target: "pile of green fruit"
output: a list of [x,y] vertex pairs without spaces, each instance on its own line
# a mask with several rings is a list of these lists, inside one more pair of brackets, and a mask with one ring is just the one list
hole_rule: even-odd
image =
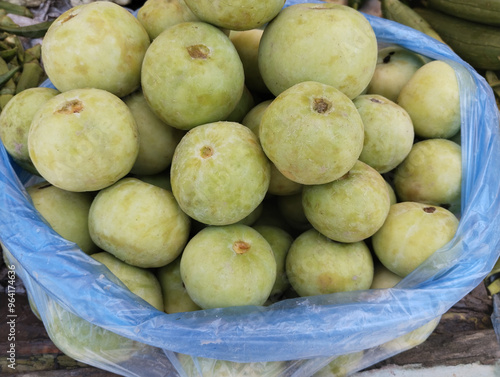
[[114,3],[100,1],[72,8],[55,20],[45,35],[41,50],[45,71],[56,89],[44,87],[27,89],[12,98],[0,115],[0,137],[11,158],[44,181],[26,188],[34,205],[55,231],[107,266],[128,287],[159,310],[171,313],[230,306],[267,305],[286,298],[389,287],[401,280],[454,237],[459,222],[462,172],[461,167],[459,89],[454,69],[444,61],[434,61],[394,45],[379,50],[376,37],[364,15],[350,7],[331,3],[293,5],[282,9],[285,1],[236,1],[222,11],[213,1],[191,0],[164,3],[148,0],[135,16]]

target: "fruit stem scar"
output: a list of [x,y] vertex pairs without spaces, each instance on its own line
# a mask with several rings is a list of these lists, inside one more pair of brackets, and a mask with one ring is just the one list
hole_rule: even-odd
[[313,108],[316,112],[321,114],[325,113],[330,109],[332,105],[331,102],[330,102],[323,98],[314,98],[313,101]]
[[427,207],[423,208],[424,212],[429,213],[433,213],[437,210],[436,209],[435,207]]
[[250,246],[247,242],[243,241],[237,241],[233,243],[233,250],[238,254],[243,254],[249,251],[250,250]]
[[71,14],[69,15],[61,21],[61,24],[66,22],[73,18],[74,17],[76,17],[76,14]]
[[203,146],[200,151],[200,154],[202,158],[208,158],[212,156],[214,152],[212,148],[209,146]]
[[80,113],[83,109],[84,108],[82,102],[79,100],[75,99],[67,102],[63,104],[63,105],[60,109],[55,112],[59,113],[66,114]]
[[187,47],[187,50],[192,59],[207,59],[210,55],[210,49],[206,46],[202,44],[197,44],[199,45],[192,45]]

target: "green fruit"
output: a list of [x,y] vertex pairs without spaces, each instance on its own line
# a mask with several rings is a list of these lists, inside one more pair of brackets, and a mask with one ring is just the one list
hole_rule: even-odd
[[286,273],[291,285],[300,296],[308,296],[369,289],[373,278],[373,260],[369,248],[363,241],[351,243],[341,243],[329,239],[314,229],[310,229],[297,237],[289,249],[286,261]]
[[389,213],[384,224],[372,237],[372,246],[375,253],[383,265],[391,271],[400,276],[405,277],[420,265],[436,251],[448,243],[455,235],[458,225],[458,219],[453,213],[441,207],[414,202],[400,202],[391,206]]
[[183,283],[180,271],[180,261],[181,257],[179,256],[176,260],[158,269],[157,274],[158,279],[161,286],[163,301],[163,310],[167,313],[171,314],[172,313],[187,312],[201,309],[190,297]]
[[136,159],[139,149],[139,137],[136,122],[130,110],[122,100],[113,94],[102,89],[84,88],[63,92],[46,101],[33,118],[28,137],[28,148],[30,157],[39,174],[54,186],[70,191],[96,191],[109,186],[128,174]]
[[44,68],[50,80],[59,91],[63,92],[78,88],[96,88],[106,90],[120,97],[130,94],[140,87],[141,69],[143,58],[150,44],[150,40],[148,34],[142,25],[127,9],[112,2],[98,1],[76,6],[61,14],[51,25],[44,37],[42,47],[42,58]]
[[440,321],[441,317],[437,317],[418,328],[385,343],[379,346],[386,352],[395,353],[399,353],[405,350],[413,348],[423,343],[428,338],[438,325]]
[[461,197],[462,171],[462,159],[461,148],[458,144],[446,139],[429,139],[415,143],[406,159],[396,168],[393,181],[396,194],[400,201],[411,201],[425,203],[444,207],[455,213],[459,213]]
[[73,192],[61,189],[45,182],[28,186],[26,190],[29,195],[35,208],[49,224],[52,229],[64,238],[76,244],[84,253],[91,254],[97,252],[99,249],[91,239],[88,226],[89,211],[94,197],[93,194],[85,192]]
[[199,126],[189,131],[180,142],[175,151],[171,167],[171,181],[173,193],[182,210],[195,220],[210,225],[225,225],[238,222],[255,210],[265,197],[269,185],[270,175],[270,168],[269,163],[259,144],[257,137],[246,127],[236,122],[216,122]]
[[246,86],[245,86],[241,97],[239,101],[236,106],[226,119],[226,121],[241,122],[247,113],[254,107],[255,103],[253,96]]
[[364,357],[364,351],[357,352],[341,355],[335,358],[325,367],[324,367],[319,371],[314,374],[313,377],[345,377],[349,375],[354,371],[359,369],[362,365],[363,355]]
[[266,85],[275,96],[298,83],[306,81],[315,81],[335,87],[351,99],[359,95],[368,85],[376,67],[378,51],[376,36],[368,20],[359,12],[345,5],[330,3],[313,4],[309,3],[293,4],[282,10],[266,27],[260,41],[258,61],[261,74]]
[[169,263],[179,256],[189,236],[190,222],[186,214],[181,211],[171,192],[156,186],[144,182],[134,178],[124,178],[113,185],[99,192],[92,203],[89,214],[89,229],[91,237],[98,246],[126,263],[134,266],[146,268],[161,267]]
[[288,195],[278,196],[277,199],[278,208],[280,213],[287,223],[292,229],[297,231],[302,232],[311,228],[312,226],[305,214],[304,208],[302,202],[302,191],[298,192],[300,193]]
[[28,134],[34,115],[45,102],[60,93],[56,90],[51,88],[35,87],[37,88],[29,88],[24,90],[12,97],[2,110],[0,114],[0,138],[5,148],[14,161],[18,163],[21,167],[34,174],[38,174],[29,156],[28,145]]
[[407,112],[400,106],[384,97],[379,95],[359,95],[353,101],[363,121],[364,127],[364,145],[359,160],[369,165],[381,173],[386,173],[392,170],[402,162],[411,150],[414,140],[414,132],[412,120]]
[[305,215],[316,230],[331,239],[340,242],[357,242],[369,238],[383,225],[390,208],[390,198],[386,182],[379,172],[359,160],[350,171],[342,177],[332,182],[321,185],[306,185],[302,191],[302,202]]
[[276,261],[271,247],[264,237],[258,232],[249,226],[239,224],[223,226],[209,226],[193,236],[186,246],[182,254],[180,266],[181,276],[189,295],[198,305],[204,309],[248,305],[263,305],[269,296],[276,280]]
[[271,104],[272,100],[267,100],[257,104],[251,109],[248,112],[242,120],[241,123],[252,130],[255,133],[258,138],[259,136],[259,129],[261,120],[264,113],[268,106]]
[[349,171],[358,159],[363,147],[364,129],[362,120],[352,101],[341,92],[333,87],[316,82],[309,81],[297,84],[288,89],[275,98],[262,115],[259,132],[259,136],[262,147],[267,156],[284,176],[293,181],[306,185],[327,183],[339,178]]
[[272,19],[278,14],[286,2],[283,0],[263,0],[259,1],[253,0],[234,0],[230,1],[212,0],[184,0],[195,15],[205,22],[230,30],[247,30],[261,27]]
[[240,100],[244,89],[244,71],[239,55],[227,35],[215,26],[202,22],[184,22],[170,27],[163,32],[152,42],[145,55],[142,70],[142,87],[144,95],[152,109],[164,122],[173,127],[186,130],[202,124],[223,120],[232,112]]
[[137,91],[122,99],[129,108],[136,122],[138,128],[140,145],[138,155],[130,172],[134,174],[147,175],[152,175],[157,174],[167,169],[171,163],[175,148],[184,134],[184,132],[175,128],[171,127],[158,118],[149,106],[141,91]]
[[401,90],[396,102],[408,112],[413,122],[415,134],[421,138],[452,138],[460,129],[461,122],[460,113],[460,106],[458,81],[454,70],[448,63],[438,60],[427,63],[419,68]]
[[381,263],[376,263],[374,270],[374,275],[372,283],[370,289],[380,289],[391,288],[393,287],[402,280],[402,277],[394,273],[388,269]]

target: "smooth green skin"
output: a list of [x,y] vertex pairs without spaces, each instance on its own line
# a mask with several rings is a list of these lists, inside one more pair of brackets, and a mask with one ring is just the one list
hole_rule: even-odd
[[264,237],[254,229],[245,225],[236,224],[224,226],[211,226],[202,230],[190,239],[181,256],[180,269],[182,279],[190,297],[203,309],[250,305],[263,305],[268,298],[276,280],[276,261],[271,247]]
[[389,191],[390,201],[390,203],[391,205],[396,203],[397,202],[397,198],[394,189],[390,183],[386,181],[386,184]]
[[374,270],[373,261],[369,248],[363,241],[351,243],[340,243],[327,238],[313,228],[296,237],[289,250],[286,261],[286,273],[292,287],[301,297],[359,290],[369,289],[372,282]]
[[255,101],[253,96],[249,89],[245,86],[241,97],[239,101],[236,106],[226,119],[226,121],[241,122],[246,115],[255,105]]
[[392,170],[396,167],[403,161],[410,151],[414,142],[414,130],[412,121],[410,116],[402,107],[382,96],[371,94],[357,96],[353,101],[363,121],[364,127],[364,146],[358,160],[363,161],[381,173],[386,173]]
[[378,55],[377,64],[370,82],[366,90],[366,94],[378,94],[394,102],[396,102],[402,88],[419,68],[425,64],[426,62],[422,56],[414,52],[398,46],[389,46],[379,50]]
[[196,127],[187,133],[176,148],[171,166],[171,179],[172,191],[182,210],[194,219],[208,225],[226,225],[238,222],[254,211],[266,195],[270,179],[270,165],[263,151],[255,134],[246,127],[238,123],[232,122],[215,122]]
[[200,21],[198,17],[194,15],[190,9],[186,4],[184,0],[147,0],[139,9],[137,13],[137,18],[145,28],[151,40],[155,39],[160,33],[169,27],[182,22]]
[[302,203],[302,191],[296,194],[280,196],[277,197],[277,201],[279,210],[282,216],[289,225],[295,230],[301,232],[311,228],[312,226],[306,216]]
[[403,279],[402,277],[394,273],[388,269],[381,263],[377,263],[374,268],[374,275],[372,283],[370,289],[384,289],[393,287]]
[[41,51],[44,68],[50,80],[59,91],[64,92],[72,89],[89,87],[103,89],[121,97],[131,93],[140,87],[141,69],[143,58],[150,44],[149,36],[143,26],[127,9],[112,2],[99,1],[73,7],[59,16],[50,27],[44,37]]
[[391,206],[389,213],[383,225],[372,237],[372,246],[375,253],[383,265],[392,272],[402,277],[406,276],[418,267],[436,251],[448,243],[455,235],[459,221],[453,213],[441,207],[428,205],[416,202],[400,202]]
[[170,27],[160,34],[151,44],[144,57],[141,80],[143,92],[152,110],[166,123],[173,127],[187,130],[202,124],[223,120],[234,110],[242,95],[244,88],[244,70],[238,53],[226,34],[215,26],[202,22],[184,22]]
[[275,17],[280,11],[285,4],[285,0],[233,0],[229,2],[222,0],[185,0],[185,2],[195,15],[205,22],[230,30],[248,30],[261,27]]
[[64,238],[77,244],[80,249],[87,254],[96,253],[99,249],[92,240],[89,233],[88,224],[89,211],[94,197],[93,193],[81,192],[73,192],[61,189],[46,182],[42,182],[28,187],[26,190],[32,201],[36,209],[49,224],[51,228]]
[[461,122],[460,113],[460,106],[458,81],[454,70],[449,64],[443,61],[438,60],[427,63],[419,68],[401,90],[396,102],[408,112],[413,122],[415,133],[418,137],[425,139],[430,138],[452,138],[460,129]]
[[37,87],[25,89],[11,98],[2,110],[0,114],[0,138],[5,148],[12,158],[23,168],[33,174],[39,175],[29,156],[28,145],[28,134],[34,115],[45,102],[59,93],[56,89]]
[[279,15],[267,25],[260,41],[258,61],[261,74],[266,85],[275,96],[299,82],[308,81],[317,81],[335,87],[351,99],[361,94],[370,82],[377,63],[378,49],[375,33],[366,18],[359,12],[345,5],[331,3],[311,4],[306,3],[292,5],[282,10]]
[[158,310],[163,311],[163,298],[160,284],[156,276],[150,270],[130,265],[120,260],[107,252],[100,252],[91,255],[91,257],[105,265],[110,271],[114,275],[133,293],[140,297],[152,306]]
[[305,185],[302,191],[302,203],[306,217],[317,231],[333,240],[340,242],[357,242],[369,238],[383,225],[390,208],[390,198],[385,179],[377,171],[361,161],[357,161],[353,168],[343,177],[327,184],[319,185]]
[[263,96],[268,96],[271,94],[264,82],[259,69],[258,60],[258,56],[260,41],[263,33],[263,29],[255,29],[240,31],[232,30],[229,36],[239,55],[243,65],[245,76],[245,83],[251,92]]
[[239,363],[230,361],[213,359],[208,358],[196,357],[196,365],[193,360],[193,356],[177,353],[176,355],[183,369],[188,376],[193,376],[198,375],[203,376],[234,377],[236,372],[238,376],[248,377],[278,376],[286,372],[287,363],[282,361],[253,362],[249,363]]
[[104,90],[93,88],[76,89],[61,93],[46,101],[33,118],[28,137],[29,156],[40,175],[55,186],[70,191],[96,191],[109,186],[129,173],[136,159],[139,149],[139,136],[137,126],[133,116],[126,104],[118,97]]
[[460,209],[462,174],[462,163],[461,148],[458,144],[446,139],[429,139],[415,143],[408,156],[395,170],[393,181],[396,194],[400,201],[413,201],[443,206],[455,213]]
[[285,91],[273,100],[262,116],[259,131],[259,136],[262,147],[267,156],[284,176],[295,182],[307,185],[327,183],[339,178],[349,171],[358,159],[363,148],[364,130],[362,119],[352,101],[340,91],[331,86],[317,82],[307,81],[295,85]]
[[259,129],[261,120],[263,115],[265,111],[272,102],[272,100],[265,100],[257,104],[251,109],[248,112],[242,120],[241,123],[250,129],[255,133],[258,138],[259,136]]
[[160,119],[156,115],[150,108],[144,96],[141,91],[137,91],[123,98],[123,100],[130,110],[135,119],[140,137],[138,142],[140,142],[138,155],[130,172],[134,174],[147,175],[152,175],[157,174],[167,169],[171,163],[175,148],[180,141],[185,132],[169,126]]
[[276,274],[276,280],[270,295],[275,297],[283,294],[290,285],[286,276],[285,265],[287,253],[293,241],[293,237],[286,231],[280,227],[267,225],[256,225],[252,227],[256,230],[267,240],[271,247],[275,256],[277,269]]
[[190,221],[187,215],[181,211],[171,192],[156,186],[144,182],[134,178],[124,178],[113,185],[99,192],[91,206],[89,214],[89,229],[91,237],[102,250],[107,251],[126,263],[137,267],[150,268],[161,267],[169,263],[179,256],[188,239],[190,228]]
[[180,271],[180,261],[181,257],[179,256],[176,260],[158,269],[156,273],[161,287],[163,300],[163,311],[169,314],[175,313],[195,311],[201,309],[190,297],[183,283]]
[[359,369],[362,360],[364,355],[364,351],[357,352],[341,355],[332,360],[329,364],[321,369],[312,376],[314,377],[345,377],[353,371]]

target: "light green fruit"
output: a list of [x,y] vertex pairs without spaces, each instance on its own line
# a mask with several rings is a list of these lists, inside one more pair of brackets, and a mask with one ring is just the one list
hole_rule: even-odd
[[139,149],[139,136],[135,119],[126,104],[114,94],[101,89],[83,88],[61,93],[46,101],[33,118],[28,137],[29,156],[40,175],[55,186],[70,191],[96,191],[107,187],[128,174],[136,159]]
[[141,91],[137,91],[122,99],[129,108],[133,115],[138,127],[140,145],[138,155],[130,172],[134,174],[149,175],[160,173],[169,167],[171,163],[175,148],[184,134],[184,132],[175,128],[171,127],[156,116],[149,106]]
[[275,256],[277,269],[276,274],[276,280],[270,295],[275,297],[283,294],[290,285],[286,276],[285,265],[287,253],[293,241],[293,237],[286,231],[280,227],[267,225],[256,225],[252,227],[256,230],[267,240],[271,247]]
[[195,15],[205,22],[230,30],[247,30],[257,28],[267,23],[277,15],[285,4],[285,0],[233,0],[229,2],[221,0],[184,0]]
[[414,142],[414,130],[412,121],[408,113],[402,107],[382,96],[378,95],[367,95],[359,95],[353,101],[363,121],[364,127],[364,146],[358,160],[363,161],[381,173],[385,173],[392,170],[403,161],[410,151]]
[[332,360],[328,365],[324,367],[319,371],[314,374],[313,377],[345,377],[349,375],[360,368],[362,359],[364,355],[364,351],[357,352],[341,355]]
[[458,81],[454,69],[446,62],[439,60],[434,60],[420,67],[402,89],[396,102],[408,112],[413,122],[415,133],[418,137],[425,139],[430,138],[452,138],[460,129],[461,122],[460,113],[460,93],[458,85]]
[[232,30],[229,36],[239,55],[243,65],[245,76],[245,83],[251,92],[263,96],[269,96],[270,92],[264,82],[260,73],[258,62],[258,52],[261,38],[263,33],[263,29],[252,29],[250,30],[238,31]]
[[120,97],[130,94],[140,86],[141,68],[144,56],[150,44],[149,36],[143,26],[127,9],[112,2],[98,1],[76,6],[61,14],[51,25],[44,37],[42,47],[42,57],[44,68],[50,80],[59,91],[63,92],[78,88],[97,88],[106,90]]
[[455,213],[459,213],[461,197],[462,163],[461,146],[447,139],[429,139],[415,143],[408,156],[395,170],[393,181],[396,194],[400,201],[413,201],[436,205],[444,207]]
[[169,263],[179,256],[189,236],[190,224],[188,216],[182,212],[170,191],[161,188],[144,182],[134,178],[124,178],[111,186],[100,191],[92,203],[89,214],[89,229],[91,237],[102,250],[107,251],[126,263],[134,266],[146,268],[161,267]]
[[251,109],[249,111],[242,120],[241,123],[252,130],[259,138],[259,129],[261,120],[264,113],[268,106],[271,104],[272,100],[267,100],[257,104]]
[[378,51],[376,36],[368,20],[359,12],[345,5],[330,3],[305,3],[292,5],[282,10],[266,27],[260,41],[258,61],[261,74],[266,85],[275,96],[299,82],[308,81],[315,81],[335,87],[351,99],[359,95],[368,85],[376,67]]
[[202,22],[184,22],[170,27],[163,32],[152,42],[145,55],[142,70],[142,90],[152,110],[165,122],[173,127],[186,130],[202,124],[223,120],[234,110],[242,95],[244,87],[244,70],[237,51],[227,35],[215,26]]
[[374,270],[374,275],[372,283],[370,289],[384,289],[393,287],[402,280],[402,277],[394,273],[388,269],[381,263],[376,263]]
[[250,214],[262,201],[267,193],[270,177],[270,166],[255,134],[246,127],[238,123],[232,122],[215,122],[196,127],[187,133],[176,148],[171,167],[171,181],[173,193],[177,201],[184,212],[194,219],[208,225],[225,225],[238,222]]
[[163,311],[163,301],[160,283],[155,275],[150,270],[130,265],[120,260],[108,252],[100,252],[91,255],[91,257],[105,265],[110,271],[116,277],[133,293],[140,297],[158,310]]
[[211,226],[202,230],[190,239],[182,254],[180,266],[181,276],[189,295],[198,305],[204,309],[223,307],[250,305],[263,305],[269,296],[276,280],[276,261],[271,247],[264,237],[254,229],[246,225],[237,224],[224,226]]
[[235,376],[248,377],[279,376],[286,370],[286,362],[277,361],[242,363],[207,358],[197,357],[184,354],[177,354],[177,358],[188,376],[210,377],[214,376],[221,377],[231,377]]
[[423,343],[432,333],[436,328],[440,321],[441,317],[440,316],[422,325],[422,326],[403,335],[380,345],[383,350],[392,354],[401,352],[415,347]]
[[397,203],[397,198],[393,187],[390,183],[386,181],[386,184],[389,191],[390,201],[390,203],[391,205]]
[[363,147],[364,129],[362,120],[352,101],[340,91],[331,86],[317,82],[307,81],[295,85],[285,91],[275,98],[262,115],[259,132],[259,136],[262,147],[267,156],[284,176],[293,181],[306,185],[327,183],[339,178],[349,171],[358,159]]
[[258,219],[251,226],[264,225],[276,226],[290,233],[293,231],[285,219],[280,210],[277,202],[276,197],[270,196],[264,199],[262,203],[263,205],[262,212]]
[[365,163],[358,161],[351,170],[342,177],[332,182],[321,185],[305,185],[302,191],[302,202],[305,215],[315,229],[330,239],[340,242],[357,242],[369,238],[383,225],[390,208],[390,198],[386,182],[382,175]]
[[60,93],[56,90],[51,88],[37,87],[24,90],[12,97],[2,110],[0,114],[0,138],[5,148],[9,154],[20,166],[33,174],[39,175],[29,156],[28,145],[28,134],[34,115],[45,102]]
[[277,202],[280,213],[285,220],[294,230],[302,232],[311,228],[312,226],[310,222],[307,218],[305,214],[304,208],[302,204],[302,191],[296,194],[277,196]]
[[139,9],[137,13],[137,18],[145,28],[151,40],[155,39],[160,33],[169,27],[182,22],[199,21],[199,18],[193,14],[189,7],[186,5],[184,0],[147,0]]
[[425,64],[426,60],[420,55],[414,52],[399,46],[388,46],[379,50],[378,55],[377,64],[372,78],[366,90],[366,94],[377,94],[383,96],[391,101],[396,102],[399,94],[402,88],[419,68]]
[[162,267],[157,270],[157,276],[161,287],[163,300],[163,310],[168,314],[200,310],[201,309],[190,297],[183,283],[180,271],[180,261],[181,257],[180,256],[170,263]]
[[30,185],[26,190],[32,201],[36,209],[49,224],[52,229],[64,238],[77,244],[80,249],[87,254],[96,253],[99,249],[92,240],[89,233],[88,222],[89,212],[94,196],[92,193],[82,192],[73,192],[61,189],[46,182]]
[[374,270],[373,261],[370,250],[364,241],[349,243],[342,243],[331,240],[314,229],[310,229],[297,237],[289,249],[286,261],[286,273],[292,287],[301,296],[309,296],[369,289],[372,282]]
[[245,86],[241,97],[235,108],[233,110],[225,120],[228,121],[241,122],[245,116],[255,105],[255,101],[252,94],[246,86]]
[[458,219],[453,213],[441,207],[415,202],[400,202],[391,206],[389,213],[384,224],[372,237],[372,246],[375,253],[384,266],[399,276],[404,277],[413,271],[439,249],[451,241],[455,234],[458,226]]

